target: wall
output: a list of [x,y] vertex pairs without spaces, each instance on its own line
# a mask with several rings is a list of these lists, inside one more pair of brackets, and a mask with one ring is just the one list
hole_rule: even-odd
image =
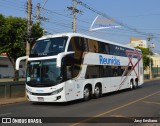
[[25,82],[21,81],[19,82],[0,82],[0,100],[3,98],[11,98],[20,97],[24,97],[25,95]]
[[[14,76],[14,70],[12,65],[7,57],[0,57],[0,78],[13,78]],[[20,71],[19,69],[19,73],[20,77],[25,77],[25,72],[26,72],[25,68],[26,70],[25,66],[25,62],[21,62],[20,66],[21,65]]]

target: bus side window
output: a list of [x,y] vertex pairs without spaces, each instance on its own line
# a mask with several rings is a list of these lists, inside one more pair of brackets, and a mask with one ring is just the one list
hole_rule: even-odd
[[130,72],[132,69],[132,68],[133,67],[129,66],[126,71],[125,76],[127,76]]
[[101,42],[99,42],[99,53],[106,54],[105,43]]
[[89,52],[91,52],[98,53],[99,51],[98,42],[95,40],[93,40],[89,39],[88,44],[89,48]]
[[69,44],[68,49],[68,51],[74,51],[75,53],[74,52],[74,57],[77,61],[78,60],[79,63],[81,64],[83,60],[83,53],[86,51],[88,51],[87,39],[85,39],[81,37],[72,37]]
[[80,51],[81,52],[88,51],[88,47],[87,42],[88,39],[83,38],[79,37],[72,37],[69,44],[68,51],[73,51],[77,52]]
[[100,70],[98,65],[93,65],[89,66],[88,64],[85,77],[86,79],[95,78],[99,78],[100,76]]
[[75,63],[72,67],[72,78],[74,78],[78,76],[81,70],[81,69],[80,65],[76,64]]
[[107,54],[111,54],[110,53],[109,45],[107,44],[105,44],[105,50]]

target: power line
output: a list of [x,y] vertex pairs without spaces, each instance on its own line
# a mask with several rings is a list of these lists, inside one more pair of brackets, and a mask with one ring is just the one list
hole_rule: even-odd
[[138,30],[134,28],[130,27],[127,25],[112,18],[106,14],[101,12],[97,10],[92,7],[91,7],[83,2],[79,0],[77,0],[77,3],[83,6],[93,12],[106,18],[113,21],[121,26],[122,26],[128,29],[140,34],[145,35],[146,35],[147,37],[148,33],[145,33]]
[[0,1],[1,7],[6,7],[13,8],[15,10],[21,11],[25,12],[24,6],[26,5],[23,6],[22,4],[21,6],[11,3],[7,2],[7,3],[3,1]]

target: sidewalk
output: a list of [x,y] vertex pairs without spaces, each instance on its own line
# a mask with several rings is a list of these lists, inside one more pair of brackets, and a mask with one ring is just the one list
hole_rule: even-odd
[[17,98],[4,98],[0,99],[0,105],[12,104],[15,103],[23,102],[27,102],[27,99],[24,97],[21,97]]

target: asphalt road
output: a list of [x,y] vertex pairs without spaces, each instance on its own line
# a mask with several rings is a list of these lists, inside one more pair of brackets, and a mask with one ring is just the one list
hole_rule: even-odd
[[[126,126],[130,125],[151,126],[160,126],[160,123],[127,123],[127,121],[132,122],[136,121],[134,120],[140,121],[144,119],[148,120],[148,116],[152,121],[156,121],[156,116],[160,118],[160,80],[157,80],[153,81],[147,82],[142,85],[142,86],[135,90],[129,91],[131,90],[126,90],[118,92],[110,93],[109,93],[98,99],[91,99],[90,101],[84,102],[80,100],[67,103],[37,103],[25,102],[13,104],[4,105],[0,106],[0,117],[15,117],[19,118],[24,117],[30,117],[34,118],[39,117],[72,117],[70,118],[51,118],[50,122],[51,121],[56,120],[55,123],[49,124],[40,124],[42,125],[63,125],[82,126],[87,125],[85,126],[91,125],[100,126],[104,125],[104,126],[108,125],[110,126],[121,125]],[[68,119],[72,120],[71,123],[62,123],[67,121],[64,119]],[[84,123],[86,122],[95,122],[93,123]],[[92,118],[94,117],[99,117],[97,118]],[[113,123],[108,123],[111,121]],[[155,117],[155,118],[151,118],[151,117]],[[137,117],[142,117],[140,118]],[[58,122],[63,122],[61,123]],[[9,125],[8,123],[7,126]],[[17,123],[16,126],[18,125]]]

